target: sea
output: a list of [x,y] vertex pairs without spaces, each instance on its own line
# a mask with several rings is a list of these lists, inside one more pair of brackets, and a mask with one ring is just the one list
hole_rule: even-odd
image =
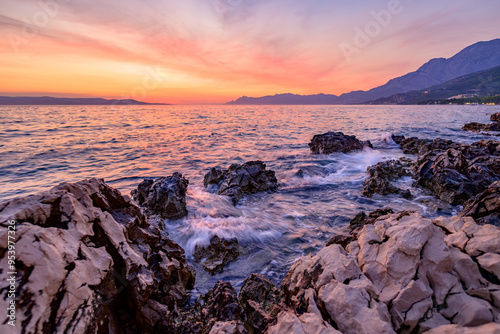
[[[406,156],[392,140],[392,134],[425,138],[441,138],[467,143],[485,139],[499,139],[495,135],[465,132],[460,129],[467,122],[489,123],[489,114],[500,112],[500,106],[467,105],[409,106],[209,106],[0,106],[0,202],[46,190],[62,182],[74,182],[87,178],[101,178],[124,194],[129,194],[143,179],[167,176],[178,171],[190,180],[187,195],[188,218],[164,221],[164,234],[185,248],[187,259],[197,271],[196,287],[193,296],[204,293],[219,280],[229,281],[238,290],[251,272],[266,275],[277,284],[283,279],[291,265],[302,256],[317,252],[335,233],[342,233],[356,214],[361,211],[369,212],[382,207],[390,207],[394,210],[414,210],[426,217],[453,216],[462,209],[439,201],[426,191],[414,188],[410,176],[398,181],[400,187],[410,189],[415,196],[410,201],[397,195],[365,197],[361,195],[368,167],[382,161]],[[217,195],[203,187],[203,177],[212,166],[224,167],[260,159],[276,173],[280,186],[275,192],[250,195],[234,206],[229,198]],[[207,245],[212,235],[239,240],[241,255],[220,273],[211,276],[191,258],[195,245]],[[345,154],[310,155],[308,144],[313,136],[329,131],[340,131],[372,142],[374,148]],[[305,177],[295,175],[301,168]]]

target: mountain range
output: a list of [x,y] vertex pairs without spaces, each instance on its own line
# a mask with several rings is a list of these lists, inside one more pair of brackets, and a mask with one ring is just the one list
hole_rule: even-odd
[[41,97],[14,97],[0,96],[0,105],[163,105],[159,103],[148,103],[135,100],[131,99],[114,99],[92,98],[58,98],[45,96]]
[[433,86],[438,85],[462,76],[500,66],[500,39],[496,39],[489,41],[479,42],[469,46],[450,58],[436,58],[431,60],[415,71],[390,80],[384,85],[372,89],[367,91],[355,91],[338,96],[328,94],[308,95],[280,94],[272,96],[256,97],[242,97],[236,100],[226,103],[232,105],[245,105],[274,104],[278,105],[295,104],[361,104],[398,94],[421,90]]
[[454,97],[458,99],[462,98],[466,98],[474,96],[482,97],[500,95],[500,65],[491,69],[480,71],[453,79],[441,84],[432,86],[425,89],[412,91],[404,93],[400,93],[387,97],[371,101],[370,104],[410,104],[429,103],[436,101],[445,100]]

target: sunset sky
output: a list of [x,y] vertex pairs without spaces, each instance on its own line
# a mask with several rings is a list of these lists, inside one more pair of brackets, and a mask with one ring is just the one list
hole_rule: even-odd
[[152,102],[179,103],[215,103],[226,102],[242,96],[259,96],[280,93],[312,94],[321,93],[339,94],[360,89],[366,90],[385,83],[391,78],[413,71],[431,58],[451,56],[470,44],[500,37],[500,0],[420,0],[196,0],[0,0],[0,95],[9,95],[130,98]]

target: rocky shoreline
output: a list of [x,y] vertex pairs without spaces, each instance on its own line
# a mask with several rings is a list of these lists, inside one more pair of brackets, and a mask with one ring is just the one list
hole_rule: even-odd
[[[0,204],[0,268],[7,268],[7,228],[9,220],[17,220],[17,270],[18,274],[17,327],[1,324],[3,333],[308,333],[499,333],[500,323],[500,141],[486,140],[467,145],[439,139],[431,140],[393,136],[404,152],[416,157],[382,162],[369,168],[363,195],[394,194],[407,198],[413,195],[410,191],[398,188],[394,181],[401,177],[412,176],[414,185],[453,205],[464,205],[458,216],[427,219],[412,211],[394,212],[389,208],[356,215],[344,234],[334,235],[324,248],[315,254],[304,256],[294,263],[279,288],[265,276],[254,274],[247,278],[238,295],[230,283],[220,281],[196,302],[188,301],[188,291],[195,287],[196,273],[187,262],[183,249],[171,239],[161,236],[159,229],[150,223],[148,216],[176,219],[187,216],[185,195],[190,182],[179,173],[153,180],[145,180],[131,193],[135,201],[97,179],[63,184],[37,195],[16,199]],[[204,178],[207,191],[230,197],[235,204],[244,196],[262,191],[276,191],[279,187],[275,174],[259,160],[225,168],[213,167]],[[214,235],[209,245],[195,249],[195,257],[209,273],[219,272],[239,255],[237,240],[226,240]],[[310,146],[312,154],[326,154],[363,149],[372,145],[336,131],[313,137]],[[7,309],[7,298],[0,298],[0,309]],[[6,282],[6,270],[0,273],[0,282]],[[1,296],[7,295],[7,288],[2,285]]]

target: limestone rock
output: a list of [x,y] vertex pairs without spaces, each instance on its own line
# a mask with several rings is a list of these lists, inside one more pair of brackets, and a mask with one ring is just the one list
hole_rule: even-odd
[[500,113],[495,113],[490,116],[490,120],[496,122],[500,122]]
[[330,132],[323,134],[314,136],[309,144],[310,149],[312,154],[331,154],[336,152],[340,152],[345,153],[355,150],[361,150],[365,147],[372,147],[372,144],[368,141],[362,141],[358,140],[355,136],[346,135],[341,132]]
[[415,213],[403,212],[380,216],[371,224],[364,225],[355,238],[345,248],[335,244],[325,247],[315,255],[304,256],[294,263],[282,283],[282,289],[288,309],[279,315],[277,324],[294,328],[300,324],[297,314],[309,313],[321,315],[321,319],[331,319],[330,325],[344,333],[419,333],[448,324],[470,327],[482,326],[492,328],[492,323],[500,319],[499,279],[500,265],[500,229],[492,225],[477,225],[472,218],[461,217],[426,219]]
[[500,324],[496,323],[491,323],[473,328],[467,327],[463,327],[459,325],[444,325],[425,332],[425,334],[496,334],[500,333]]
[[321,316],[313,313],[305,313],[298,316],[292,311],[284,311],[277,317],[277,323],[269,328],[266,332],[268,334],[281,334],[285,333],[304,334],[341,334],[343,333],[333,328],[329,323],[324,321]]
[[[64,183],[50,190],[40,194],[12,200],[0,205],[0,266],[7,269],[7,228],[9,219],[17,221],[17,238],[16,251],[19,277],[16,327],[13,333],[50,333],[61,332],[82,333],[133,332],[152,333],[159,328],[168,328],[174,310],[186,300],[186,291],[194,286],[195,272],[186,262],[183,249],[170,239],[162,239],[158,230],[147,222],[140,209],[116,190],[106,185],[103,180],[92,179],[74,183]],[[3,289],[0,307],[7,309],[6,290]],[[0,279],[5,282],[7,271],[0,272]],[[10,326],[4,327],[3,333],[10,333]]]
[[173,176],[163,177],[153,180],[145,180],[138,185],[138,188],[131,192],[132,197],[142,206],[145,208],[148,214],[157,214],[166,219],[178,219],[189,215],[186,206],[186,193],[189,181],[179,173],[173,173]]

